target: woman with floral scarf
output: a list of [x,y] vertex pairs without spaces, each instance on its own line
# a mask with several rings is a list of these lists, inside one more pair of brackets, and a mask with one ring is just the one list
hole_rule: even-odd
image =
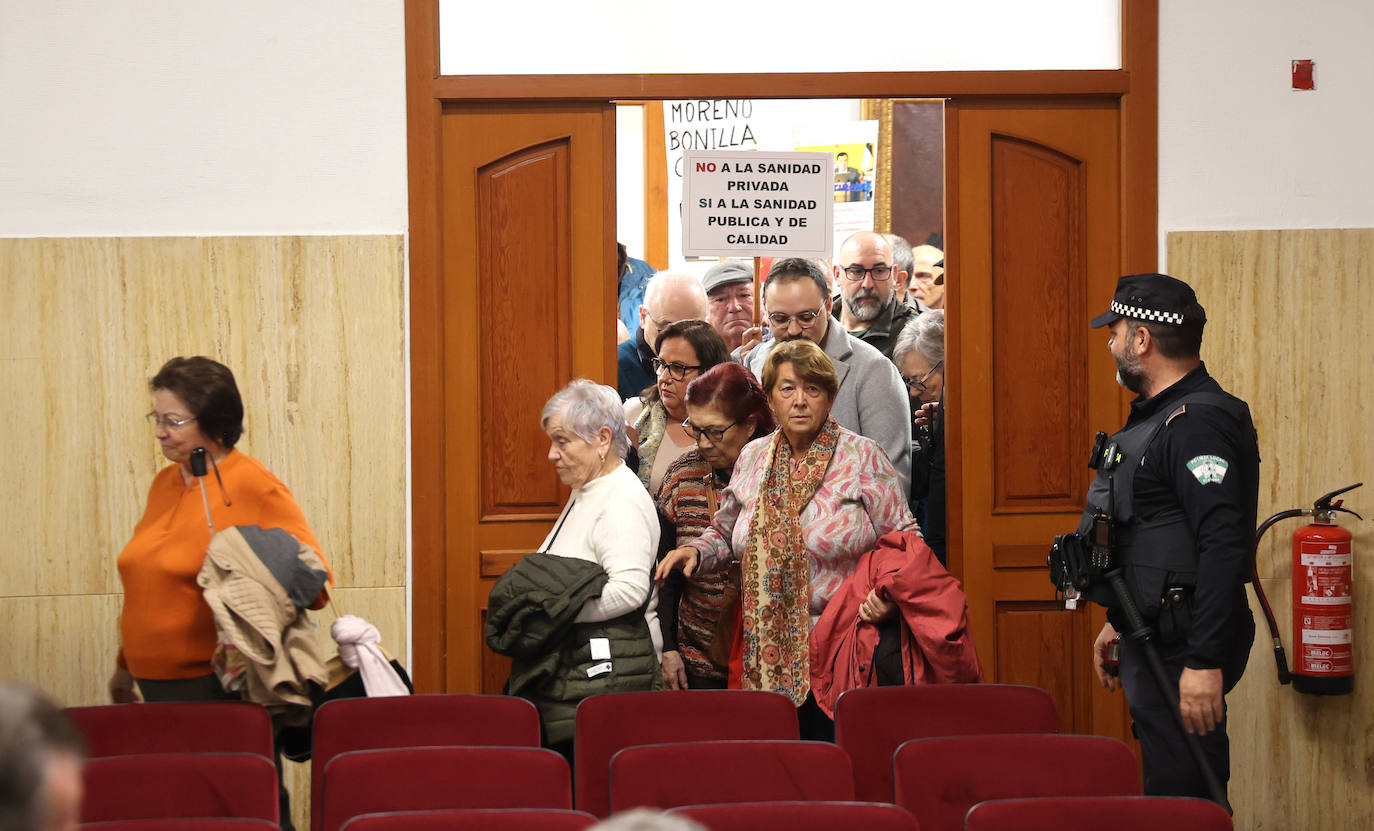
[[[780,429],[745,446],[710,527],[692,543],[667,553],[656,571],[658,581],[679,567],[688,576],[697,570],[712,571],[737,560],[741,564],[743,625],[742,686],[787,694],[798,707],[802,738],[833,740],[833,724],[816,704],[810,688],[808,635],[836,590],[879,537],[896,531],[918,531],[895,470],[878,443],[838,426],[829,414],[839,386],[831,359],[813,342],[801,338],[776,347],[765,362],[761,380]],[[861,619],[874,624],[895,614],[895,604],[871,593],[860,609]]]

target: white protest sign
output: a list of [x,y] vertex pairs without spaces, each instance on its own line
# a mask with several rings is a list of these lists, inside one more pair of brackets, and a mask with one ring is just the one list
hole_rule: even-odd
[[683,256],[792,256],[814,258],[830,258],[833,244],[833,157],[825,152],[771,152],[685,151],[682,200]]

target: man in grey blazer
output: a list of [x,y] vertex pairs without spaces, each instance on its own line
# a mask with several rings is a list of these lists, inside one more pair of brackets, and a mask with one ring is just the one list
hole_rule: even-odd
[[880,443],[902,480],[904,491],[910,488],[910,450],[912,427],[907,391],[895,366],[879,350],[848,334],[831,316],[833,301],[825,274],[814,261],[798,258],[775,260],[763,285],[764,321],[771,331],[772,339],[758,344],[743,358],[746,365],[759,377],[768,354],[777,343],[804,337],[820,345],[835,365],[840,388],[830,412],[840,426]]

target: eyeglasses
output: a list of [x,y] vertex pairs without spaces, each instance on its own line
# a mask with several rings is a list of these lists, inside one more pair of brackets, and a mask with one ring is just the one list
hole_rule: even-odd
[[913,392],[919,394],[927,391],[926,381],[942,366],[943,362],[942,360],[936,363],[927,373],[918,380],[902,375],[902,379],[908,388]]
[[169,431],[176,431],[193,421],[197,420],[195,416],[191,416],[181,419],[175,419],[169,416],[160,416],[155,412],[150,412],[146,414],[145,418],[150,427],[155,428],[159,426]]
[[656,357],[652,361],[652,366],[656,375],[666,371],[673,380],[684,380],[688,371],[698,371],[701,369],[700,365],[688,365],[678,362],[666,363]]
[[861,282],[867,275],[871,275],[875,282],[885,282],[890,278],[892,271],[891,266],[880,264],[870,268],[866,268],[858,265],[845,266],[842,271],[848,280],[852,282]]
[[823,313],[823,309],[816,311],[806,311],[793,316],[780,313],[772,313],[767,316],[772,326],[781,329],[789,328],[794,320],[802,330],[809,329]]
[[681,425],[692,439],[699,440],[702,435],[706,436],[713,444],[718,443],[722,440],[726,432],[734,426],[740,423],[738,420],[720,428],[706,428],[698,427],[689,420],[685,420]]

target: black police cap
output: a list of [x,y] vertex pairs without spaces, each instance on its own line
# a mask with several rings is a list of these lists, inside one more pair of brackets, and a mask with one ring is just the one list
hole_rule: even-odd
[[1182,281],[1168,275],[1156,273],[1145,273],[1120,277],[1110,309],[1092,319],[1091,329],[1110,325],[1123,318],[1128,318],[1179,326],[1187,322],[1206,322],[1206,315],[1192,288]]

